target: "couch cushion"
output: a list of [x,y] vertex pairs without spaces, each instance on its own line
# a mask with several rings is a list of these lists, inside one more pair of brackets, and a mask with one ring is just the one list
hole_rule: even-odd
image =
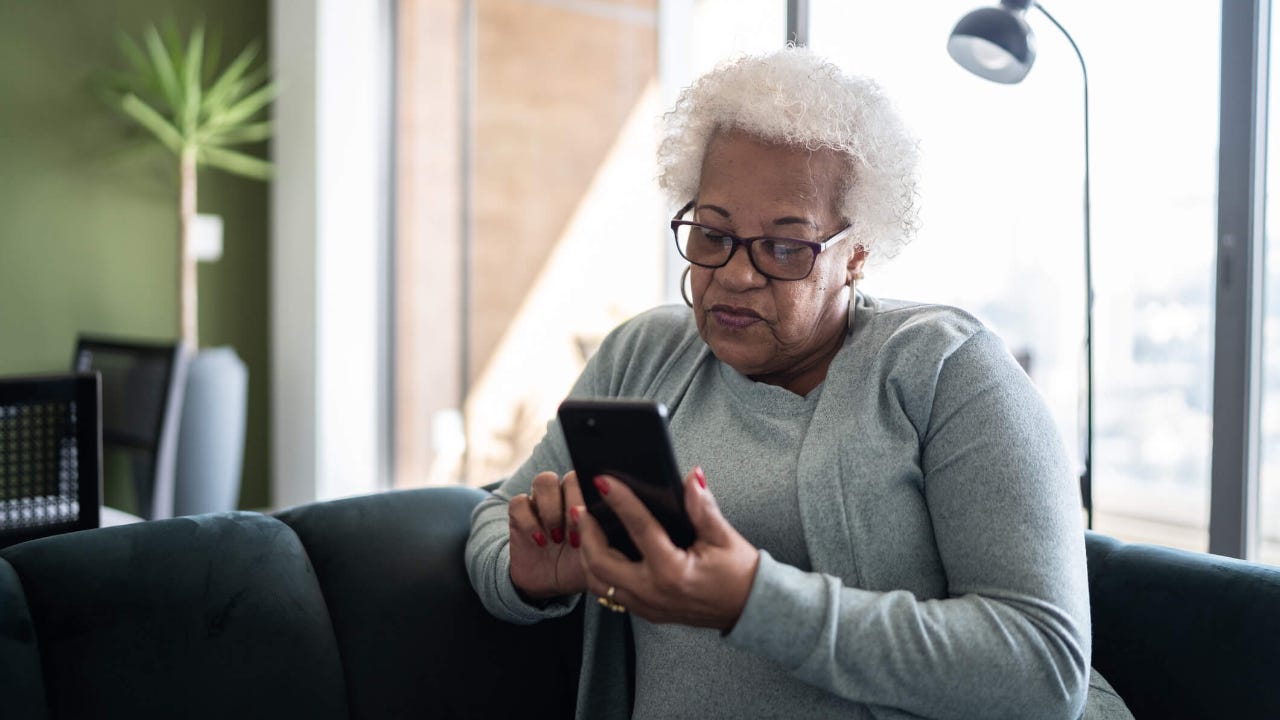
[[16,571],[28,602],[41,654],[48,700],[54,717],[205,718],[284,717],[339,718],[347,716],[342,674],[330,621],[312,569],[298,539],[286,525],[266,516],[247,513],[227,513],[100,529],[45,538],[0,551]]
[[6,716],[39,720],[48,717],[35,631],[18,576],[7,561],[0,559],[0,691],[1,705]]
[[1087,539],[1093,633],[1093,665],[1107,678],[1137,718],[1280,718],[1280,569],[1210,555],[1139,544],[1128,544],[1090,532]]
[[299,507],[279,513],[280,518],[292,526],[307,548],[329,605],[344,664],[352,718],[438,717],[443,718],[572,718],[581,652],[581,613],[531,626],[516,626],[496,620],[482,607],[466,575],[463,552],[469,531],[470,510],[487,494],[473,489],[454,487],[391,492]]

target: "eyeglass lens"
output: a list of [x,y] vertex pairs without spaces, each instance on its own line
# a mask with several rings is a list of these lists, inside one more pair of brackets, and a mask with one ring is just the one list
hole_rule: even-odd
[[[744,243],[756,268],[767,275],[779,279],[801,279],[810,273],[815,257],[812,247],[800,241],[783,238],[758,238]],[[727,263],[735,247],[735,242],[732,236],[694,225],[678,225],[676,229],[677,247],[684,258],[695,264],[711,267],[718,267]]]

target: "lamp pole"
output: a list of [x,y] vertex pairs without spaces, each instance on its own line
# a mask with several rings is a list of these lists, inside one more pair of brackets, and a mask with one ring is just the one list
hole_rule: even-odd
[[787,33],[785,42],[801,47],[808,45],[809,20],[809,0],[787,0]]
[[1094,418],[1094,361],[1093,338],[1094,296],[1092,274],[1091,237],[1090,138],[1090,123],[1088,81],[1087,70],[1084,58],[1072,36],[1040,3],[1034,3],[1035,7],[1060,31],[1070,44],[1080,64],[1083,90],[1083,139],[1084,161],[1083,212],[1083,244],[1085,287],[1085,435],[1083,446],[1083,467],[1080,480],[1083,503],[1085,508],[1088,528],[1093,528],[1092,461]]
[[1030,70],[1035,58],[1033,34],[1023,17],[1033,5],[1061,32],[1071,46],[1079,62],[1082,74],[1084,139],[1083,238],[1085,300],[1084,350],[1085,354],[1083,463],[1080,479],[1080,488],[1088,529],[1093,527],[1092,468],[1094,414],[1093,290],[1091,236],[1090,139],[1088,80],[1086,64],[1080,49],[1069,32],[1039,3],[1032,0],[1000,0],[999,6],[979,9],[971,12],[961,19],[952,32],[947,50],[959,64],[984,79],[1009,84],[1020,82]]

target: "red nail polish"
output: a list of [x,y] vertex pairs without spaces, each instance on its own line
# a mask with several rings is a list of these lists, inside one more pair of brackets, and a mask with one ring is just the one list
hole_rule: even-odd
[[578,507],[576,506],[571,506],[569,512],[571,520],[575,523],[579,522],[580,517]]
[[607,495],[609,491],[608,483],[603,476],[596,476],[593,481],[598,491],[603,495]]
[[554,543],[559,544],[563,542],[564,537],[563,528],[555,528],[551,530],[551,538]]
[[532,538],[536,544],[540,547],[545,547],[547,543],[547,540],[544,534],[540,531],[537,531],[532,534]]
[[702,489],[706,489],[707,486],[706,479],[704,472],[700,466],[696,466],[694,469],[694,473],[695,477]]
[[569,543],[573,549],[579,548],[580,544],[580,537],[578,531],[571,530],[569,533]]

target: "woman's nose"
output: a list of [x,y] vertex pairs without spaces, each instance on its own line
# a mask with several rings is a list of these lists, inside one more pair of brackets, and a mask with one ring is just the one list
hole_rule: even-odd
[[751,261],[746,247],[739,247],[733,254],[728,263],[715,271],[717,281],[725,288],[732,291],[741,291],[761,286],[767,282],[767,278],[757,270]]

